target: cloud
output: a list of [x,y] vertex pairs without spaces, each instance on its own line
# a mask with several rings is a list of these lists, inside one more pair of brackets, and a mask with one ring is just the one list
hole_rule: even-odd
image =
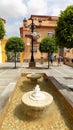
[[31,14],[42,15],[59,15],[60,11],[60,10],[65,9],[68,5],[73,4],[73,0],[54,0],[56,1],[52,0],[0,0],[0,15],[1,17],[5,17],[6,19],[10,17],[11,19],[11,17],[16,18],[26,17],[27,15],[27,17],[31,15]]
[[72,5],[73,4],[73,0],[54,0],[56,1],[52,0],[44,0],[46,1],[42,0],[30,0],[28,1],[27,2],[27,7],[29,17],[31,14],[40,15],[52,15],[59,16],[60,13],[62,9],[63,11],[68,5]]
[[22,0],[11,0],[13,1],[9,0],[0,0],[0,16],[3,17],[18,17],[16,18],[21,17],[27,14],[27,8],[25,4],[24,4]]
[[73,5],[73,0],[54,0],[56,1],[52,0],[47,0],[47,6],[49,7],[48,10],[48,15],[54,15],[52,16],[56,15],[54,16],[59,16],[60,12],[66,9],[67,6],[72,5]]
[[72,5],[73,5],[73,0],[0,0],[0,17],[4,18],[4,20],[5,18],[7,22],[6,25],[6,29],[7,35],[8,37],[14,35],[12,36],[17,35],[19,36],[19,28],[21,27],[22,21],[25,18],[23,17],[27,17],[27,18],[31,16],[29,15],[48,15],[59,16],[61,10],[64,10],[67,6]]
[[28,13],[29,15],[33,14],[40,15],[46,15],[48,11],[48,7],[46,1],[42,0],[29,0],[27,3]]
[[22,0],[11,0],[13,1],[7,0],[0,0],[0,17],[6,19],[6,26],[5,24],[6,32],[6,36],[8,37],[16,35],[18,35],[19,37],[20,33],[19,35],[20,31],[19,33],[19,27],[21,26],[22,22],[23,19],[21,18],[24,18],[27,14],[27,5],[26,7],[25,2],[24,4]]

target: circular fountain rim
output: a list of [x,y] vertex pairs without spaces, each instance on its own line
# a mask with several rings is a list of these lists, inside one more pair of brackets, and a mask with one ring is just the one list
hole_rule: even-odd
[[53,96],[50,94],[46,92],[42,91],[42,93],[46,95],[44,99],[45,100],[32,100],[30,97],[30,96],[33,91],[29,91],[31,92],[28,92],[23,95],[21,100],[24,105],[27,106],[35,108],[34,109],[38,108],[39,109],[45,108],[45,107],[50,105],[51,104],[53,100]]
[[37,73],[29,73],[28,75],[27,73],[27,78],[32,79],[37,79],[41,77],[41,74]]

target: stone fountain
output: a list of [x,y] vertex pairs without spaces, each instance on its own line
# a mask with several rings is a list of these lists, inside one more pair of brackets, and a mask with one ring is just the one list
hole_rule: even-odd
[[31,116],[38,117],[42,115],[45,115],[45,112],[48,111],[49,105],[52,103],[53,99],[52,95],[46,92],[42,91],[40,91],[40,88],[38,84],[37,84],[34,89],[35,90],[27,92],[23,95],[21,100],[23,104],[27,115]]
[[32,81],[35,82],[37,82],[38,79],[41,78],[41,74],[37,73],[33,73],[35,72],[28,74],[25,76]]

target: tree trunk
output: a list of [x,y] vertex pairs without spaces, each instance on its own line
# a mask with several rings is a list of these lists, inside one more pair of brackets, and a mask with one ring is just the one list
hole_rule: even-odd
[[48,54],[48,69],[49,67],[49,52]]
[[15,67],[14,67],[16,70],[16,51],[15,54]]
[[59,54],[62,58],[63,64],[65,62],[64,53],[64,48],[62,48],[64,47],[60,48],[60,50]]

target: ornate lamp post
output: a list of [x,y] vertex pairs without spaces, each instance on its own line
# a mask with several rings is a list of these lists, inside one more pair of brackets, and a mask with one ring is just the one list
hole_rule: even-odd
[[[31,40],[31,59],[29,64],[30,68],[31,66],[35,66],[35,64],[33,52],[33,42],[34,40],[32,35]],[[35,26],[33,22],[33,20],[32,18],[31,29],[32,34],[33,34]]]
[[[35,67],[34,53],[33,47],[34,39],[36,40],[41,36],[35,32],[34,33],[34,29],[41,26],[41,21],[42,23],[41,19],[38,20],[39,24],[40,25],[35,25],[34,23],[34,19],[31,19],[31,24],[27,26],[31,29],[31,34],[29,35],[27,34],[26,36],[31,38],[31,56],[29,64],[29,67]],[[26,22],[26,19],[25,20]]]

